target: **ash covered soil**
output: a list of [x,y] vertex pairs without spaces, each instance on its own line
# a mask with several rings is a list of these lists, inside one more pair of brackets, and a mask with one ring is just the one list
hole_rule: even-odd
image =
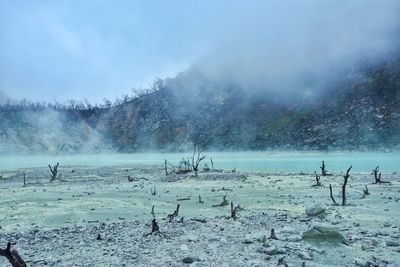
[[[112,167],[98,167],[59,166],[61,177],[51,183],[48,167],[0,171],[0,246],[4,248],[9,240],[29,266],[280,266],[343,266],[400,266],[400,179],[397,173],[382,173],[382,179],[392,184],[373,184],[374,179],[371,173],[350,172],[347,190],[347,206],[335,206],[330,198],[329,183],[333,188],[333,197],[341,204],[340,192],[344,173],[321,177],[322,186],[313,186],[315,182],[315,173],[277,173],[217,171],[200,172],[196,178],[193,173],[165,176],[163,166],[136,165]],[[159,227],[159,231],[151,234],[153,215],[151,211],[154,204],[154,217]],[[231,201],[235,207],[239,205],[236,220],[231,217]],[[167,215],[173,213],[179,203],[179,215],[169,220]],[[1,257],[0,266],[8,266],[7,258]],[[275,230],[277,240],[271,237],[271,229]],[[224,195],[228,205],[217,205],[222,203]],[[369,194],[363,193],[367,184]],[[25,173],[26,185],[22,185]]]

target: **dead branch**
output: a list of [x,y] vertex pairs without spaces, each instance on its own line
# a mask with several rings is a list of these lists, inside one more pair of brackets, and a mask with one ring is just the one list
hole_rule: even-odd
[[346,173],[347,174],[342,177],[344,177],[344,181],[342,187],[342,206],[346,205],[346,197],[345,193],[346,187],[348,180],[349,176],[350,177],[349,173],[352,167],[352,164],[348,169]]
[[177,204],[177,208],[176,209],[172,214],[168,214],[167,218],[169,219],[169,222],[172,222],[174,218],[178,216],[179,212],[180,204]]
[[128,177],[128,181],[130,182],[134,182],[142,180],[149,180],[147,178],[141,177],[137,178],[131,177],[129,174]]
[[219,190],[217,191],[228,191],[232,192],[234,190],[227,188],[223,187]]
[[[372,169],[374,176],[375,180],[374,184],[380,184],[384,183],[391,184],[391,182],[387,181],[382,181],[381,178],[381,171],[380,173],[379,170],[379,166],[377,166],[373,171]],[[379,174],[377,173],[379,172]]]
[[187,197],[183,198],[178,198],[177,201],[186,201],[191,200],[191,197]]
[[199,222],[204,223],[208,222],[205,220],[207,219],[199,218],[191,218],[190,220]]
[[214,165],[212,157],[210,158],[211,166],[211,170],[214,170]]
[[222,206],[220,207],[225,206],[226,206],[230,203],[226,200],[227,195],[225,194],[223,198],[223,200],[220,204],[212,205],[212,207],[218,207]]
[[24,181],[23,187],[26,187],[26,175],[24,172],[23,177],[23,183]]
[[330,185],[329,183],[330,195],[330,196],[334,204],[334,205],[338,205],[333,196],[332,189],[331,183]]
[[11,244],[12,243],[8,242],[6,249],[0,249],[0,256],[3,256],[7,258],[10,263],[13,267],[27,267],[26,263],[24,261],[20,256],[16,250],[11,250]]
[[57,178],[59,164],[57,161],[57,164],[53,166],[53,169],[49,163],[48,167],[49,167],[51,173],[51,177],[50,182],[51,182],[57,179],[58,178],[60,178],[60,174]]

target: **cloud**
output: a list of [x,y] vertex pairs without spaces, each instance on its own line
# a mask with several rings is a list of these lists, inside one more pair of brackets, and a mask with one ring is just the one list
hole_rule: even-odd
[[226,11],[232,19],[221,25],[221,35],[213,51],[195,63],[193,67],[196,71],[201,70],[205,76],[212,80],[236,84],[248,90],[256,89],[265,92],[275,93],[290,98],[296,93],[305,98],[311,98],[324,92],[334,86],[338,79],[347,76],[363,60],[376,63],[388,56],[397,49],[399,43],[400,23],[398,19],[399,1],[374,1],[370,0],[334,1],[290,1],[254,1],[238,4],[233,8],[228,6]]

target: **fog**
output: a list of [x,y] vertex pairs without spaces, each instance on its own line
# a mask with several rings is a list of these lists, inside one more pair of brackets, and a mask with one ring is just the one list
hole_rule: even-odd
[[5,63],[0,70],[0,90],[15,99],[25,98],[37,101],[64,101],[71,98],[78,100],[85,98],[98,103],[105,97],[113,99],[124,93],[129,93],[130,88],[145,88],[157,77],[174,77],[178,72],[199,71],[212,81],[224,84],[228,83],[253,91],[272,92],[287,96],[297,93],[304,100],[312,99],[344,79],[355,79],[361,64],[374,64],[391,55],[399,44],[399,25],[398,14],[400,3],[395,0],[380,1],[368,0],[332,1],[324,0],[284,1],[210,1],[194,2],[178,1],[143,3],[127,3],[87,2],[77,6],[67,2],[15,3],[3,3],[2,24],[0,36],[4,49],[0,54],[0,59]]
[[[400,22],[398,18],[400,6],[399,1],[264,1],[255,3],[235,3],[239,8],[226,7],[231,13],[225,27],[221,32],[217,43],[213,50],[195,63],[193,69],[199,70],[212,80],[237,85],[249,91],[254,90],[264,93],[274,93],[286,98],[293,98],[293,93],[297,94],[296,101],[308,101],[329,90],[338,89],[338,83],[361,78],[359,70],[368,65],[376,64],[396,52],[399,44]],[[232,12],[231,8],[237,11]]]

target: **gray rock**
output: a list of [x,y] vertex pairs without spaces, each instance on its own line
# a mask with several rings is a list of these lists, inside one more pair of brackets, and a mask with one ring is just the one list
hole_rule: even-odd
[[308,241],[326,242],[333,243],[341,242],[342,243],[346,243],[346,239],[344,237],[337,228],[328,224],[320,223],[313,223],[308,230],[304,232],[302,236],[303,240]]
[[252,234],[246,234],[245,237],[244,243],[247,244],[253,243],[257,241],[258,242],[264,242],[266,239],[266,235],[262,233],[256,233]]
[[313,204],[306,207],[305,212],[308,216],[316,216],[324,213],[326,209],[322,207],[318,204]]
[[182,259],[182,262],[188,264],[190,264],[198,260],[199,259],[197,259],[193,257],[186,257]]
[[390,240],[386,240],[386,245],[389,246],[397,247],[400,246],[400,241]]

